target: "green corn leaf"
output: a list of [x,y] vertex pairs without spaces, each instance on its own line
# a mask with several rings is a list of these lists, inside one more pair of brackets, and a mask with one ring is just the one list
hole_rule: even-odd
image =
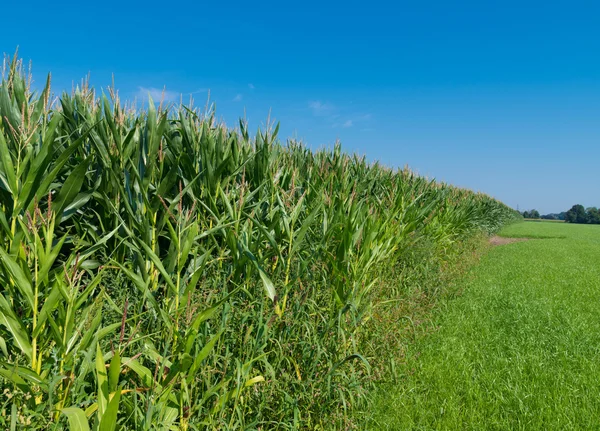
[[23,354],[25,354],[30,361],[32,357],[32,348],[28,333],[25,327],[17,317],[12,307],[2,294],[0,294],[0,323],[6,327],[13,337],[13,342]]
[[0,361],[0,365],[15,375],[34,385],[40,386],[43,390],[47,390],[48,386],[48,382],[41,376],[31,369],[21,365],[10,364],[6,362]]
[[199,228],[198,223],[193,223],[187,227],[183,233],[180,255],[181,257],[178,268],[177,269],[180,273],[188,258],[191,249],[194,244],[194,240],[198,234]]
[[[142,241],[136,241],[141,247],[145,252],[146,256],[152,261],[163,277],[167,284],[171,289],[173,293],[178,295],[177,289],[170,276],[165,269],[160,259],[151,249],[147,244]],[[131,245],[133,247],[132,243],[126,243]]]
[[292,250],[292,254],[296,253],[299,249],[303,246],[304,240],[308,231],[316,219],[320,212],[322,205],[320,204],[312,210],[308,216],[303,222],[300,230],[296,234],[293,241]]
[[75,407],[70,407],[61,409],[61,413],[67,416],[69,425],[69,431],[90,431],[89,425],[87,419],[83,410],[79,408]]
[[265,237],[269,242],[274,251],[280,259],[283,259],[279,245],[272,234],[255,218],[251,215],[246,214],[244,215],[253,221],[256,227]]
[[201,362],[208,357],[208,356],[213,349],[216,343],[221,336],[224,331],[223,329],[217,333],[202,349],[196,358],[196,361]]
[[34,303],[33,290],[29,279],[15,260],[0,246],[0,258],[5,269],[10,278],[14,281],[15,285],[20,292],[26,299],[31,309],[34,309]]
[[88,158],[77,166],[66,179],[65,182],[61,188],[57,198],[53,205],[53,209],[57,216],[57,225],[61,220],[65,209],[72,203],[79,192],[84,182],[88,167],[92,159]]
[[103,356],[102,352],[98,344],[97,346],[96,353],[96,379],[97,383],[98,405],[98,411],[99,417],[101,420],[107,407],[109,395],[107,373]]
[[0,226],[3,230],[4,228],[4,233],[8,238],[12,240],[12,235],[5,213],[2,211],[0,211]]
[[110,393],[116,391],[118,385],[121,366],[121,359],[120,355],[119,350],[115,350],[114,356],[112,357],[109,368],[108,377],[108,389]]
[[[0,88],[0,121],[8,122],[13,130],[18,130],[21,122],[21,113],[18,104],[13,101],[6,85],[2,85]],[[13,73],[13,84],[16,85],[22,84],[22,78]],[[18,91],[13,91],[14,95]]]
[[98,330],[97,335],[98,340],[102,339],[107,335],[115,331],[116,329],[121,327],[121,322],[117,322],[107,326],[102,328],[103,329]]
[[160,312],[161,308],[158,302],[150,290],[149,285],[149,280],[145,281],[142,277],[119,263],[115,263],[121,270],[133,283],[143,296],[146,301],[148,301],[153,308],[156,312]]
[[212,306],[198,313],[192,322],[190,326],[190,330],[198,331],[200,324],[205,321],[212,317],[221,305],[228,300],[239,291],[239,288],[234,290],[225,297],[216,303]]
[[99,431],[114,431],[116,427],[119,405],[122,392],[118,391],[113,394],[112,398],[108,404],[99,424]]
[[4,338],[0,336],[0,350],[5,357],[8,357],[8,353],[7,346],[6,342]]
[[250,259],[259,273],[264,288],[266,292],[268,297],[273,301],[275,300],[276,292],[273,282],[271,280],[258,263],[256,258],[245,245],[242,245],[245,253]]
[[52,248],[49,253],[46,254],[43,259],[40,259],[42,265],[38,273],[38,280],[45,280],[48,274],[55,262],[61,250],[63,245],[67,238],[66,234]]
[[27,393],[30,392],[30,388],[26,381],[23,379],[16,373],[12,370],[0,367],[0,376],[7,380],[9,382],[11,382],[18,387],[23,391]]
[[88,192],[84,193],[80,193],[75,197],[73,201],[64,208],[62,220],[66,220],[73,216],[76,212],[90,201],[94,194],[93,192]]
[[36,192],[38,192],[40,183],[47,173],[47,169],[52,161],[56,128],[61,120],[61,116],[55,114],[50,122],[44,132],[45,136],[41,143],[41,149],[33,159],[28,170],[27,175],[20,191],[16,208],[19,213],[23,208],[27,208]]
[[273,301],[275,300],[276,292],[275,288],[273,283],[266,273],[258,266],[257,266],[259,273],[259,274],[268,297]]
[[50,314],[56,307],[61,297],[60,291],[56,283],[53,283],[52,289],[46,298],[39,314],[36,326],[33,331],[32,336],[34,338],[38,337],[44,327],[44,324],[48,318]]
[[184,294],[186,295],[190,295],[192,291],[196,288],[201,276],[203,275],[209,258],[213,249],[213,246],[204,252],[201,257],[195,257],[190,264],[189,268],[192,273],[187,283]]
[[85,261],[89,257],[96,252],[101,250],[105,248],[105,244],[118,232],[121,227],[120,223],[116,228],[103,236],[99,241],[95,241],[93,245],[89,247],[84,249],[80,252],[80,256],[79,261]]
[[264,380],[266,379],[262,376],[257,376],[248,380],[244,383],[244,388],[252,386],[258,383],[266,381]]
[[[12,157],[3,133],[0,133],[0,159],[2,170],[3,175],[6,179],[7,185],[11,193],[15,198],[18,194],[18,187],[17,183],[16,172],[12,161]],[[0,88],[0,97],[4,92],[5,88]],[[1,112],[5,111],[2,108],[0,111]]]
[[146,367],[142,365],[135,359],[124,357],[123,356],[122,361],[123,367],[126,367],[130,369],[135,373],[136,373],[146,388],[156,388],[156,392],[162,392],[162,387],[158,383],[154,381],[152,372]]
[[199,353],[194,359],[194,361],[186,378],[187,382],[191,382],[194,377],[196,372],[200,367],[203,360],[207,358],[213,349],[215,345],[220,338],[224,331],[222,328],[216,335],[212,337],[208,343],[203,347]]
[[103,271],[101,269],[87,285],[83,291],[79,294],[77,299],[75,302],[74,309],[78,310],[87,301],[89,296],[94,289],[99,285],[102,280],[103,275]]
[[[38,188],[33,186],[38,183],[32,184],[32,190],[38,197],[42,197],[46,195],[51,185],[56,179],[61,170],[75,152],[83,143],[86,139],[90,130],[88,130],[81,135],[77,140],[68,145],[68,147],[61,152],[60,156],[57,157],[52,165],[52,170],[41,177]],[[33,205],[35,202],[31,195],[28,199],[19,199],[19,205],[28,205],[22,207],[20,206],[16,208],[19,213],[23,209],[32,210]]]
[[162,383],[165,387],[176,377],[180,374],[184,374],[190,367],[193,364],[194,360],[191,355],[187,354],[188,353],[183,353],[178,359],[171,367],[167,376]]
[[[102,338],[98,336],[100,332],[96,333],[96,329],[99,327],[102,320],[102,309],[100,308],[97,310],[91,319],[88,315],[94,307],[91,305],[83,310],[83,315],[85,315],[86,319],[81,321],[77,328],[77,330],[73,337],[73,339],[69,341],[70,344],[74,344],[79,336],[81,332],[83,332],[78,345],[78,350],[85,350],[92,345],[95,336],[97,341]],[[53,319],[48,319],[48,321],[52,326]]]
[[32,123],[37,123],[42,115],[43,111],[47,106],[42,102],[50,97],[51,93],[51,74],[47,74],[46,83],[36,104],[35,105],[34,113],[31,119]]

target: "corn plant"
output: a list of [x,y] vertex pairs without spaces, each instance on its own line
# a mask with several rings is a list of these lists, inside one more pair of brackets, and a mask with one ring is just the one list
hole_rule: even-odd
[[[19,59],[6,59],[0,91],[0,366],[0,426],[9,429],[134,430],[340,429],[352,426],[352,411],[366,403],[373,378],[374,351],[365,340],[365,328],[378,304],[402,299],[402,286],[437,270],[416,258],[418,250],[438,263],[450,259],[463,241],[476,234],[492,232],[519,216],[511,209],[489,197],[422,178],[405,169],[397,171],[343,152],[341,146],[314,152],[298,141],[280,142],[277,125],[271,124],[252,135],[244,121],[235,129],[218,122],[212,109],[202,111],[190,106],[167,106],[150,101],[145,111],[122,103],[114,87],[99,95],[85,81],[71,93],[53,95],[49,77],[43,90],[34,95]],[[395,285],[399,273],[405,282]]]

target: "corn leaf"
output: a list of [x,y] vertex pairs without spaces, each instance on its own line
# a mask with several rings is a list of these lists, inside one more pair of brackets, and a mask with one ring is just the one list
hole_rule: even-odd
[[87,419],[83,410],[79,408],[75,407],[70,407],[61,409],[61,413],[67,416],[69,425],[69,431],[90,431],[89,425]]

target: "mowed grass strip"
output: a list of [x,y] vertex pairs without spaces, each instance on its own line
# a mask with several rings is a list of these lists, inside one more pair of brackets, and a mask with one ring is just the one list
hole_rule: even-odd
[[533,239],[492,248],[459,284],[460,296],[448,299],[437,311],[433,321],[440,327],[432,334],[421,337],[410,347],[403,375],[398,383],[381,389],[375,403],[374,416],[368,429],[377,429],[528,430],[600,429],[600,230],[600,226],[524,222],[507,227],[500,234],[507,237],[528,237]]

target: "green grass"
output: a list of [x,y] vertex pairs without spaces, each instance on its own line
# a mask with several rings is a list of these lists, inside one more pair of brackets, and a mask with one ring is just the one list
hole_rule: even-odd
[[504,228],[501,236],[540,238],[492,248],[456,286],[462,294],[444,301],[437,309],[432,322],[440,328],[429,335],[421,336],[409,347],[402,377],[395,385],[381,388],[376,399],[373,418],[368,428],[398,430],[411,429],[496,430],[541,430],[598,429],[600,412],[600,267],[597,262],[600,251],[600,227],[552,223],[520,223]]

